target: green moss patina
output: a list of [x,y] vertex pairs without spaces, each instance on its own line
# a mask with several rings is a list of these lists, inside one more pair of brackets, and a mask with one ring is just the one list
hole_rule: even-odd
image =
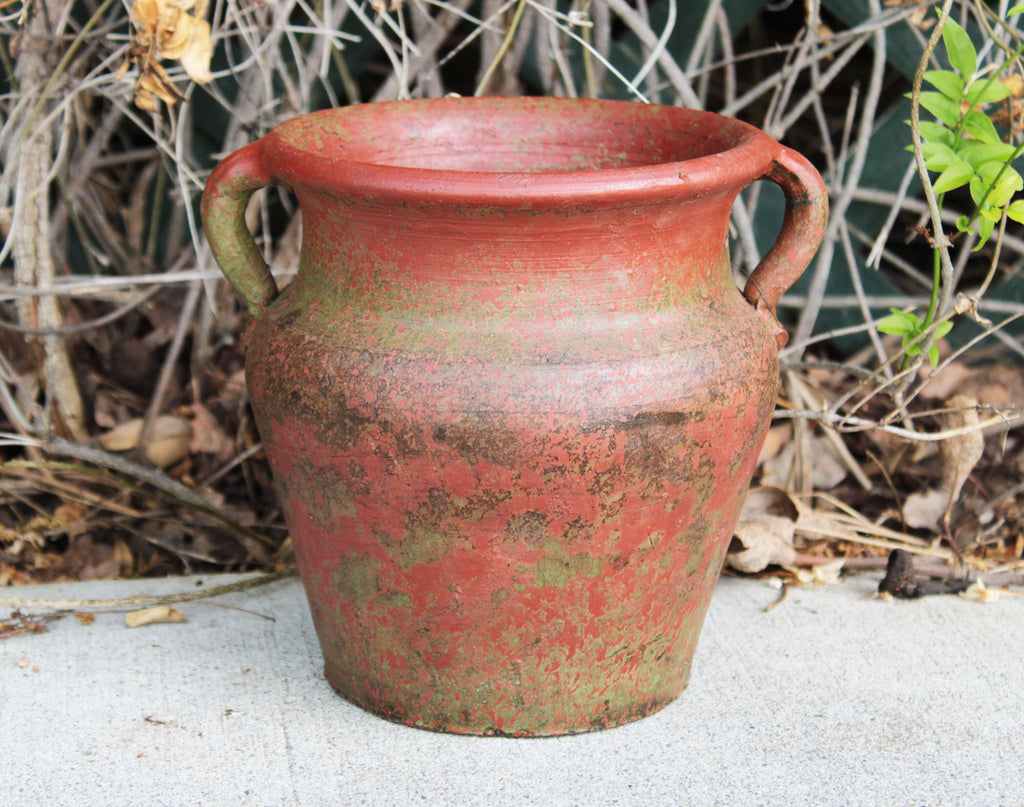
[[367,555],[357,555],[344,558],[337,567],[331,573],[331,585],[338,594],[354,603],[357,607],[364,607],[377,595],[379,588],[378,578],[379,562]]
[[409,571],[414,565],[431,563],[440,559],[457,544],[465,542],[462,538],[447,531],[440,526],[416,521],[408,526],[402,541],[397,544],[395,554],[398,565],[403,571]]
[[595,579],[601,572],[605,562],[603,558],[580,554],[573,554],[568,551],[565,543],[557,540],[549,540],[543,546],[544,554],[537,560],[534,571],[534,585],[540,588],[547,586],[563,587],[575,578],[581,576]]
[[378,600],[387,607],[393,609],[407,609],[411,608],[413,603],[412,597],[408,592],[394,590],[391,590],[380,593]]

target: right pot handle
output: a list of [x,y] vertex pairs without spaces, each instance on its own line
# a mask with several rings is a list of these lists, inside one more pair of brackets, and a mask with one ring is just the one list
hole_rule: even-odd
[[772,320],[776,329],[776,339],[780,348],[786,344],[789,336],[775,317],[775,307],[786,290],[798,279],[815,255],[825,233],[828,217],[828,197],[826,188],[818,172],[810,162],[796,151],[780,145],[780,151],[763,177],[779,185],[785,196],[786,207],[784,221],[776,242],[748,278],[743,291],[744,296],[758,311]]
[[245,223],[245,213],[248,202],[254,192],[272,182],[263,162],[262,143],[258,140],[230,154],[216,166],[207,181],[201,200],[202,221],[213,256],[226,277],[245,303],[250,313],[256,317],[278,295],[278,289],[269,269]]

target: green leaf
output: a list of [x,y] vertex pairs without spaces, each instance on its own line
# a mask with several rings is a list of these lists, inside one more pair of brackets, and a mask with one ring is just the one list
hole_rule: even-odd
[[1001,166],[1009,161],[1016,151],[1013,145],[1005,143],[990,143],[978,141],[968,141],[960,144],[957,150],[957,155],[971,164],[977,170],[989,163],[994,163]]
[[975,174],[973,167],[968,163],[959,159],[953,164],[944,170],[934,182],[933,187],[936,194],[944,193],[967,184],[974,178]]
[[964,29],[952,19],[947,19],[946,23],[942,32],[942,37],[950,64],[966,79],[972,78],[977,69],[977,52],[970,37]]
[[969,188],[972,199],[975,205],[981,205],[989,190],[990,184],[979,176],[975,176],[970,182]]
[[939,143],[926,142],[922,144],[922,154],[926,160],[926,165],[930,170],[938,172],[944,171],[959,159],[956,153],[946,145]]
[[994,207],[1002,208],[1009,204],[1015,193],[1024,188],[1024,181],[1015,170],[1007,166],[992,188],[989,197],[989,201]]
[[908,333],[901,321],[894,317],[890,316],[885,319],[877,326],[877,330],[882,333],[894,335],[902,335]]
[[1004,170],[1002,174],[997,180],[997,189],[1005,184],[1013,187],[1014,191],[1020,191],[1024,186],[1024,179],[1018,171],[1010,164],[1005,164]]
[[883,333],[894,335],[914,335],[920,331],[921,323],[917,315],[911,312],[904,312],[897,309],[890,309],[892,313],[878,324],[877,330]]
[[955,141],[955,134],[942,124],[929,121],[919,121],[919,133],[923,139],[933,143],[940,143],[951,148]]
[[923,78],[935,87],[946,97],[958,102],[963,98],[965,84],[963,79],[951,71],[941,70],[930,70],[923,73]]
[[977,169],[976,174],[985,181],[990,184],[998,182],[1000,186],[1004,183],[1015,187],[1020,180],[1020,174],[1012,167],[1001,161],[993,161],[984,163]]
[[[1019,223],[1024,223],[1024,200],[1018,200],[1009,205],[1006,209],[1006,213],[1009,218]],[[1024,8],[1024,4],[1022,4],[1022,8]]]
[[977,221],[979,241],[971,252],[977,252],[987,243],[994,229],[995,223],[986,218],[979,218]]
[[999,209],[988,204],[987,204],[978,211],[980,216],[985,219],[994,223],[998,223],[1002,216],[1002,211]]
[[925,160],[925,164],[929,171],[936,173],[941,173],[949,168],[957,158],[949,158],[944,155],[938,155]]
[[957,218],[956,225],[959,232],[967,232],[970,227],[970,223],[968,217],[965,215],[961,215]]
[[963,129],[974,138],[986,143],[997,143],[1002,142],[998,132],[989,117],[983,113],[977,110],[971,110],[964,118],[963,125]]
[[919,97],[920,105],[950,128],[956,128],[960,119],[960,104],[936,92],[922,92]]
[[935,328],[935,338],[938,339],[945,337],[953,328],[953,322],[948,320],[943,322],[938,323]]
[[1004,166],[1002,162],[987,162],[978,167],[976,174],[985,181],[990,184],[995,181],[1002,171]]
[[1007,11],[1007,16],[1018,14],[1024,12],[1024,2],[1013,7]]
[[984,104],[995,103],[1004,100],[1012,94],[1010,89],[1003,83],[996,81],[990,82],[978,82],[969,87],[963,99],[972,104]]
[[932,367],[938,366],[939,358],[939,351],[937,345],[933,344],[929,350],[929,359]]

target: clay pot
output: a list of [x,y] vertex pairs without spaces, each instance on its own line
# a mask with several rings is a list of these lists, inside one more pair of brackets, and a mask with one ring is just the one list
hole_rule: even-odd
[[[806,160],[749,125],[713,114],[632,103],[539,98],[393,101],[298,116],[222,161],[210,177],[203,199],[204,226],[216,259],[254,316],[247,347],[247,375],[253,409],[282,500],[331,685],[350,701],[395,721],[435,730],[477,734],[549,735],[609,727],[650,714],[678,696],[686,684],[698,635],[777,397],[779,328],[773,306],[814,255],[825,226],[828,205],[820,177]],[[243,221],[246,204],[254,190],[272,183],[290,187],[302,208],[303,238],[299,274],[282,292],[277,288]],[[729,212],[740,190],[765,178],[785,192],[787,212],[777,243],[740,292],[732,280],[727,243]]]

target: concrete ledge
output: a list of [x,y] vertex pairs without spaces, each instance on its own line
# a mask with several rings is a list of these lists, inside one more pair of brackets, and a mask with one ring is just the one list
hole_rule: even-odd
[[[770,613],[763,610],[778,594],[761,581],[725,577],[716,590],[687,691],[681,699],[654,716],[618,729],[566,738],[522,740],[437,735],[388,723],[348,704],[329,689],[301,585],[295,578],[215,600],[274,618],[196,602],[181,605],[188,623],[125,628],[123,614],[99,614],[90,626],[68,616],[50,623],[49,632],[0,640],[0,803],[3,807],[217,805],[668,805],[1024,805],[1024,600],[1009,596],[989,605],[946,596],[894,603],[863,599],[877,588],[878,575],[864,575],[826,589],[795,589]],[[4,589],[4,595],[56,599],[125,596],[195,589],[197,577],[153,581],[113,581]],[[205,577],[207,587],[236,578]]]

